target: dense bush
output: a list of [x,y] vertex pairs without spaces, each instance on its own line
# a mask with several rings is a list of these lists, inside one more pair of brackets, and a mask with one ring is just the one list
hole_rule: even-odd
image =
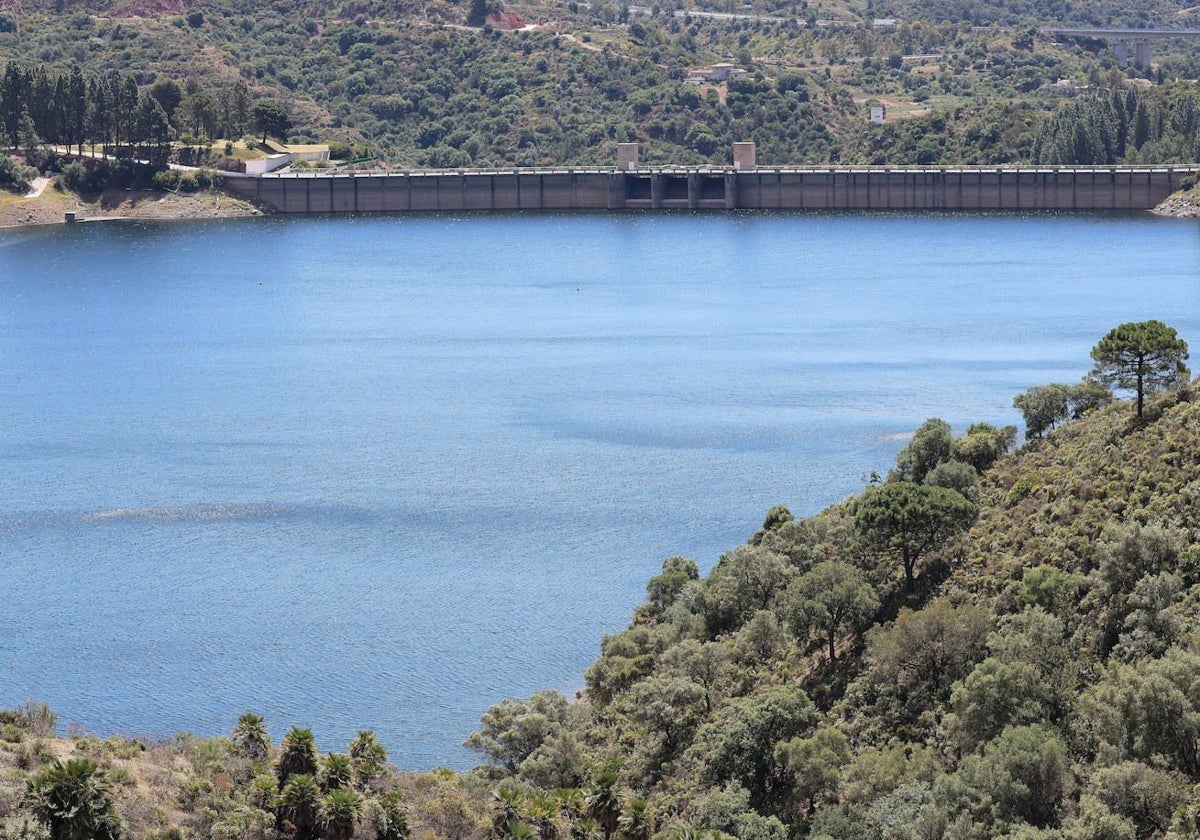
[[33,179],[37,177],[38,171],[33,167],[23,164],[18,160],[6,155],[0,155],[0,189],[18,193],[23,193],[28,190]]

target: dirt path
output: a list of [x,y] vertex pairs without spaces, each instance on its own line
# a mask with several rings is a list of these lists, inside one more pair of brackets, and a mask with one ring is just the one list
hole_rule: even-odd
[[588,43],[583,41],[575,35],[568,33],[563,33],[561,37],[566,40],[579,46],[586,50],[598,53],[603,51],[603,47],[593,43]]

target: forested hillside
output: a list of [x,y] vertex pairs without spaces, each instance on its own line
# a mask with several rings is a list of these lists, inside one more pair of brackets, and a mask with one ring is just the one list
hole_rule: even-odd
[[627,631],[603,640],[601,659],[589,670],[585,705],[571,706],[550,693],[496,706],[469,743],[489,756],[513,837],[532,824],[549,790],[580,785],[590,792],[586,814],[627,837],[715,832],[742,838],[1186,838],[1200,831],[1195,787],[1200,778],[1200,639],[1195,635],[1200,598],[1200,406],[1194,384],[1151,401],[1141,418],[1128,402],[1104,406],[1107,391],[1094,381],[1041,387],[1017,398],[1035,436],[1016,455],[1003,455],[1016,431],[977,423],[957,438],[936,418],[921,426],[886,481],[808,520],[774,507],[749,542],[727,553],[704,580],[688,559],[668,559]]
[[[422,4],[373,0],[331,7],[284,0],[235,4],[218,0],[89,0],[82,2],[0,2],[0,61],[12,61],[22,73],[81,78],[88,87],[118,72],[143,94],[170,84],[181,96],[155,96],[165,113],[170,141],[207,149],[201,160],[218,165],[224,141],[260,130],[247,116],[255,104],[279,105],[286,117],[286,134],[299,141],[333,142],[354,155],[377,156],[391,165],[437,167],[480,165],[612,165],[617,142],[639,141],[645,163],[727,163],[733,141],[754,140],[763,164],[840,162],[890,164],[1176,162],[1197,159],[1198,42],[1156,42],[1152,68],[1122,67],[1107,44],[1056,44],[1037,34],[1048,23],[1196,26],[1195,8],[1157,0],[1116,6],[1044,3],[999,4],[765,3],[637,6],[623,3],[530,2],[505,5],[441,1]],[[688,75],[725,61],[747,72],[727,81],[688,83]],[[21,98],[7,83],[0,93],[12,141]],[[876,127],[867,120],[868,104],[886,104],[888,123]],[[85,140],[102,141],[101,127],[85,126]],[[58,135],[38,125],[43,141]]]
[[[317,755],[311,731],[294,727],[277,748],[257,715],[245,714],[228,739],[52,739],[53,713],[36,705],[0,714],[0,837],[44,838],[44,826],[91,819],[90,836],[256,838],[496,838],[500,840],[836,839],[1184,840],[1200,833],[1200,541],[1200,381],[1180,386],[1187,346],[1158,321],[1114,329],[1093,351],[1097,370],[1077,385],[1045,384],[1017,396],[1030,440],[1013,453],[1017,429],[976,423],[959,435],[937,418],[922,424],[888,473],[857,495],[808,519],[774,506],[746,543],[727,552],[705,578],[690,558],[667,558],[627,630],[606,638],[575,702],[551,690],[494,705],[467,742],[487,763],[467,775],[397,773],[372,733],[360,733],[345,754]],[[1128,367],[1126,352],[1147,337],[1164,353],[1156,367]],[[1104,383],[1146,388],[1147,400],[1113,402]]]

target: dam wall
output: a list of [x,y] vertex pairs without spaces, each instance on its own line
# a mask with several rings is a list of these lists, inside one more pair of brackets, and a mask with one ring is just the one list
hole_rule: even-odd
[[1200,173],[1200,166],[1114,167],[771,168],[736,169],[724,168],[600,169],[438,170],[387,173],[297,174],[226,177],[223,184],[228,191],[280,213],[293,214],[513,211],[680,209],[703,210],[908,210],[1049,211],[1111,211],[1151,209]]

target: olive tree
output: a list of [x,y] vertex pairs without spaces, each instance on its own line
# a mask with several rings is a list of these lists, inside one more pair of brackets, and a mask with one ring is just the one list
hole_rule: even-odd
[[738,629],[759,610],[770,608],[777,594],[783,590],[795,574],[795,570],[785,557],[759,546],[740,546],[723,555],[706,582],[703,594],[703,611],[706,624],[712,636]]
[[1101,383],[1123,389],[1135,391],[1137,400],[1137,416],[1142,417],[1144,394],[1175,387],[1187,379],[1189,372],[1184,362],[1188,357],[1188,344],[1177,336],[1176,330],[1157,320],[1124,323],[1110,331],[1090,352],[1095,364],[1094,375]]
[[854,629],[872,616],[879,603],[874,589],[857,568],[837,561],[822,562],[799,578],[789,587],[788,596],[793,628],[802,641],[814,630],[827,642],[830,662],[836,662],[836,641],[839,633]]
[[699,568],[693,560],[679,556],[667,557],[662,566],[662,573],[651,578],[647,584],[647,595],[646,608],[652,615],[659,616],[671,606],[689,581],[699,580]]
[[926,475],[939,464],[950,459],[952,447],[951,427],[947,422],[939,418],[930,418],[918,428],[909,444],[897,454],[896,460],[899,476],[918,484],[924,482]]
[[1021,411],[1026,425],[1026,439],[1039,438],[1069,416],[1070,387],[1061,383],[1052,383],[1047,385],[1033,387],[1013,399],[1013,407]]
[[776,779],[779,762],[775,757],[775,748],[781,742],[799,735],[810,726],[816,716],[814,704],[804,692],[793,686],[773,686],[729,703],[699,729],[691,750],[694,758],[706,765],[704,774],[710,782],[722,785],[735,780],[750,793],[751,806],[760,809],[772,794],[772,781]]
[[515,774],[522,763],[552,734],[560,729],[566,720],[568,704],[565,698],[556,691],[542,690],[534,694],[527,700],[506,699],[488,709],[481,718],[481,729],[471,734],[464,743],[466,747],[484,753],[493,764]]
[[965,436],[953,439],[951,456],[953,460],[970,464],[978,473],[982,473],[988,469],[1014,445],[1017,431],[1016,427],[1011,425],[999,428],[987,423],[975,423],[969,427]]
[[936,785],[936,795],[956,810],[966,807],[980,823],[994,822],[989,836],[998,836],[1002,824],[1025,822],[1040,828],[1054,825],[1073,781],[1067,747],[1058,732],[1051,727],[1039,724],[1032,726],[1010,726],[984,747],[981,755],[970,755],[963,760],[958,776],[966,787],[957,789],[953,783]]

